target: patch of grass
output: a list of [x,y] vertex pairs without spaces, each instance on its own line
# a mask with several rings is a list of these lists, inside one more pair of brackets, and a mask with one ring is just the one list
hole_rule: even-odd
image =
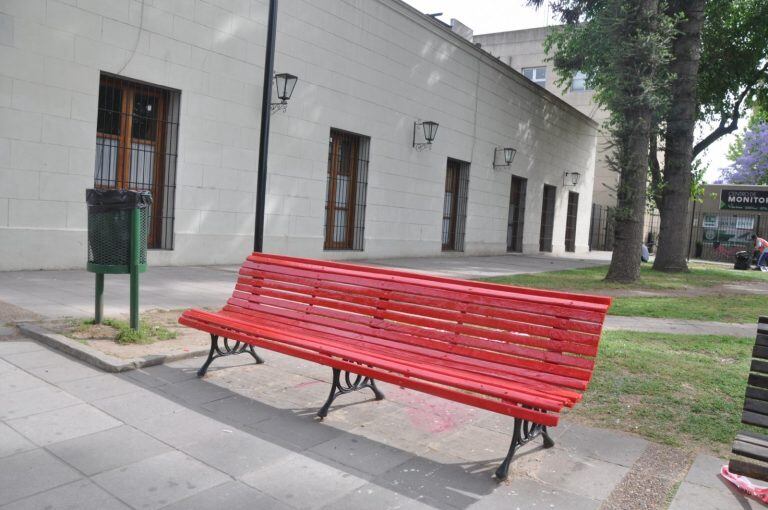
[[718,453],[725,453],[736,434],[743,427],[740,422],[753,340],[733,337],[657,334],[622,331],[606,331],[603,336],[593,379],[581,405],[577,405],[573,413],[593,425],[624,430],[637,433],[656,442],[694,449],[704,447]]
[[654,271],[650,265],[642,265],[641,270],[640,282],[628,285],[604,281],[608,266],[530,274],[514,275],[489,278],[485,281],[514,285],[553,289],[564,289],[578,291],[598,291],[602,289],[665,290],[684,289],[694,287],[703,287],[743,281],[757,281],[768,282],[768,274],[757,271],[738,271],[714,264],[695,263],[690,265],[690,271],[685,273],[670,273]]
[[[157,341],[167,340],[176,338],[177,333],[161,326],[148,324],[140,320],[139,329],[137,332],[130,327],[129,322],[115,319],[104,319],[101,324],[116,329],[115,341],[120,344],[148,344]],[[86,320],[81,322],[79,326],[80,331],[85,331],[96,323],[92,320]]]
[[751,295],[723,295],[717,294],[692,297],[615,297],[609,314],[623,316],[636,316],[662,318],[685,319],[739,323],[755,323],[760,315],[766,315],[766,307],[765,296]]

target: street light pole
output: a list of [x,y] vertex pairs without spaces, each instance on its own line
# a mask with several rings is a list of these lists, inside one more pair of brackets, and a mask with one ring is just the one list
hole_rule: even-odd
[[277,14],[278,0],[269,0],[269,8],[266,49],[264,67],[263,94],[261,109],[261,118],[256,200],[254,240],[254,252],[263,252],[264,227],[267,171],[269,133],[271,110],[272,86],[273,80]]

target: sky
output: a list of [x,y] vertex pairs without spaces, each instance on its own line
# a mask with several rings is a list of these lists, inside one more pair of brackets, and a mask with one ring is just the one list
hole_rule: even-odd
[[[430,14],[442,12],[441,20],[449,24],[451,18],[457,19],[472,29],[475,34],[481,34],[514,30],[557,24],[557,19],[553,18],[546,6],[538,9],[528,6],[526,0],[403,0],[422,12]],[[704,179],[711,182],[720,177],[720,169],[730,164],[726,157],[729,144],[734,140],[734,134],[720,139],[711,146],[700,159],[709,167]],[[715,126],[700,126],[697,130],[697,138],[710,131]],[[745,125],[743,120],[739,125]]]

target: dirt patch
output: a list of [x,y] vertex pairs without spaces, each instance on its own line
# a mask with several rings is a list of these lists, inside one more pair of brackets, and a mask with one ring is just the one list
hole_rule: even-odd
[[[117,328],[105,324],[95,325],[86,325],[80,320],[69,319],[48,321],[41,324],[45,328],[73,339],[109,355],[122,359],[142,358],[147,356],[162,355],[171,355],[200,350],[208,347],[210,343],[210,337],[206,333],[188,328],[178,324],[178,319],[183,310],[154,310],[142,314],[140,319],[142,323],[163,328],[173,334],[174,338],[153,341],[149,343],[120,343],[116,340],[119,333]],[[127,317],[117,317],[123,320]]]
[[31,311],[0,300],[0,325],[7,323],[12,323],[18,321],[26,321],[41,320],[41,316]]
[[[600,289],[599,294],[614,297],[653,297],[657,296],[670,297],[695,297],[715,295],[764,295],[768,296],[768,285],[764,282],[758,282],[745,282],[718,284],[705,287],[695,287],[675,289],[661,289],[657,290],[639,289]],[[577,290],[562,289],[567,292],[584,292]]]

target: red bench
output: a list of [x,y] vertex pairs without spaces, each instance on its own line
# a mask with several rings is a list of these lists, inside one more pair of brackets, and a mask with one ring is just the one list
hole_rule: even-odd
[[609,298],[460,280],[350,264],[255,253],[242,265],[233,295],[221,311],[186,310],[178,322],[211,334],[211,353],[197,374],[202,377],[214,359],[230,354],[249,353],[260,363],[254,345],[329,366],[333,369],[332,391],[317,416],[325,417],[333,400],[341,394],[369,387],[378,399],[384,398],[374,381],[378,380],[514,417],[513,438],[508,454],[495,475],[504,480],[513,455],[519,447],[541,434],[546,448],[554,444],[547,434],[547,427],[558,425],[558,413],[579,401],[591,377],[605,313],[610,305]]

